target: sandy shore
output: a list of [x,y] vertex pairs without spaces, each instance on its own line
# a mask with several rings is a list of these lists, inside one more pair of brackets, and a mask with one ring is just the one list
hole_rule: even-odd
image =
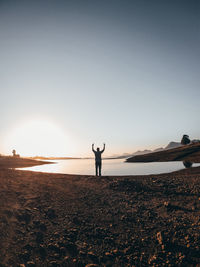
[[32,167],[32,166],[48,164],[52,164],[52,162],[48,161],[35,160],[26,158],[15,158],[11,156],[0,156],[0,169],[15,168]]
[[168,174],[145,176],[109,177],[101,177],[40,173],[25,171],[0,169],[0,234],[1,238],[0,255],[0,266],[49,266],[180,266],[197,266],[200,262],[200,223],[199,219],[200,211],[200,166]]

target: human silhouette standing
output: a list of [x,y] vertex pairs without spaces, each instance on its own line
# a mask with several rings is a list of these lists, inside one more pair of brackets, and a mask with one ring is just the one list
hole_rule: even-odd
[[99,149],[99,147],[97,147],[97,150],[94,150],[94,144],[92,144],[92,151],[94,152],[95,156],[95,162],[96,172],[96,176],[101,176],[101,172],[102,164],[101,154],[104,152],[105,148],[105,144],[104,142],[104,146],[102,150]]

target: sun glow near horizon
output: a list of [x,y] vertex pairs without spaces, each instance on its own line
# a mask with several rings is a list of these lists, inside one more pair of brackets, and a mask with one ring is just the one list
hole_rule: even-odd
[[3,149],[6,154],[10,154],[14,148],[21,156],[69,156],[74,152],[74,146],[71,141],[67,133],[53,122],[45,119],[32,119],[27,122],[24,122],[16,126],[11,130],[9,132],[5,137],[4,145],[4,149]]

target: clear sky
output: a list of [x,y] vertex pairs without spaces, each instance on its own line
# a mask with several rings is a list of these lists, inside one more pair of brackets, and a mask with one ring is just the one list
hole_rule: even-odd
[[189,0],[137,1],[99,0],[61,1],[57,0],[39,1],[22,1],[0,0],[0,135],[0,153],[10,154],[12,148],[16,148],[18,153],[25,155],[47,155],[86,156],[91,155],[91,142],[101,146],[105,142],[107,146],[105,155],[109,155],[135,151],[139,149],[154,148],[167,145],[169,141],[179,141],[183,134],[189,134],[191,138],[200,138],[199,116],[200,112],[199,100],[200,96],[200,1]]

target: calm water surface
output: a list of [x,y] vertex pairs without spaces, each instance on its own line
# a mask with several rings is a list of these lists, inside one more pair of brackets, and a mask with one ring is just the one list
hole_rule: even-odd
[[[138,175],[153,174],[166,173],[179,170],[184,168],[183,163],[181,162],[165,162],[143,163],[128,163],[121,159],[115,159],[113,160],[103,160],[102,169],[102,175]],[[19,169],[27,170],[43,172],[60,173],[67,174],[75,174],[94,175],[95,173],[94,159],[73,159],[69,160],[53,160],[54,164],[41,165],[39,166],[24,168]],[[200,164],[193,164],[193,166],[200,166]]]

